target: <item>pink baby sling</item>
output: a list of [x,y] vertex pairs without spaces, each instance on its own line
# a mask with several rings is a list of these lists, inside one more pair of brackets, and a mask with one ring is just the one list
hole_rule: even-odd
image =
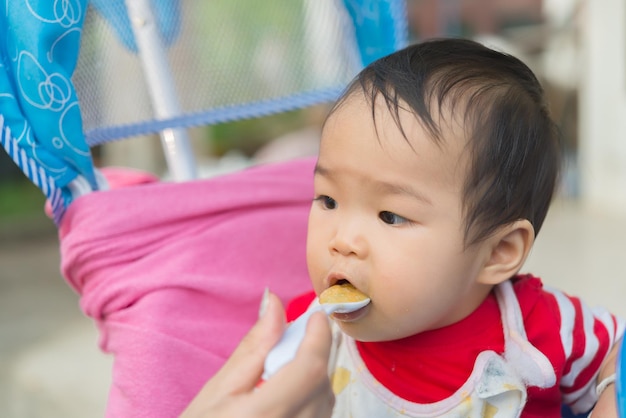
[[79,295],[82,311],[96,322],[100,333],[100,349],[115,356],[106,417],[177,417],[202,386],[224,362],[257,318],[259,303],[264,289],[269,288],[286,301],[309,288],[305,259],[306,225],[311,200],[314,159],[307,158],[284,163],[260,166],[209,179],[178,183],[159,182],[155,177],[127,170],[103,170],[114,189],[85,195],[73,202],[59,228],[63,276]]

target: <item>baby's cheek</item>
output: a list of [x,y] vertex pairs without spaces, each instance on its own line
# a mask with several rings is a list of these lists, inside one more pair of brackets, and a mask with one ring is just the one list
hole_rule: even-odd
[[325,289],[324,283],[324,276],[322,272],[317,268],[313,265],[309,265],[309,273],[310,281],[314,291],[318,295]]
[[382,329],[382,331],[394,339],[403,338],[415,334],[420,327],[420,310],[415,308],[415,304],[420,302],[415,301],[411,302],[399,297],[394,300],[386,300],[383,302],[375,304],[375,310],[373,313],[375,316],[376,326]]

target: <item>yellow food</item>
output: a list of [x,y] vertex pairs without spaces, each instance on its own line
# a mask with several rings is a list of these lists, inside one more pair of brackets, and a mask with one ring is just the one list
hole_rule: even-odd
[[320,304],[335,303],[358,302],[367,299],[367,296],[349,283],[342,283],[330,287],[321,293],[319,297]]

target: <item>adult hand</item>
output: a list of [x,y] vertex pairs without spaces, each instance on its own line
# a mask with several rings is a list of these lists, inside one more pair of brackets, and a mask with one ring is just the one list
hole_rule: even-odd
[[312,418],[331,417],[334,399],[327,373],[331,342],[331,335],[328,321],[323,313],[316,313],[309,320],[305,337],[294,359],[259,387],[256,387],[262,373],[265,359],[271,349],[283,334],[285,327],[283,306],[277,296],[270,293],[263,313],[258,321],[245,337],[229,359],[213,378],[209,380],[183,413],[180,418],[262,417],[267,418]]

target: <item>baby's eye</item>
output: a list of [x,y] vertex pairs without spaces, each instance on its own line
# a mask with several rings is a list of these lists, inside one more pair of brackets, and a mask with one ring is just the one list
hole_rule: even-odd
[[317,197],[316,196],[315,201],[321,202],[322,206],[326,209],[335,209],[337,205],[336,201],[332,198],[328,196],[324,195],[321,195]]
[[409,222],[409,220],[401,216],[391,212],[387,211],[383,211],[379,213],[379,217],[384,223],[392,225],[399,224],[401,224]]

